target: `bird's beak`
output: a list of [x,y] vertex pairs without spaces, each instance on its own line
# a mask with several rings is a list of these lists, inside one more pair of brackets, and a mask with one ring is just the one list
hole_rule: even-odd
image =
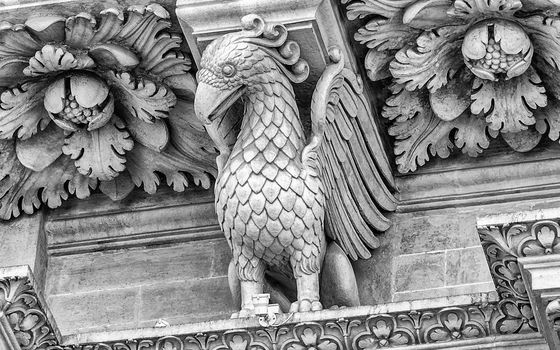
[[239,99],[246,89],[242,86],[232,89],[220,89],[205,83],[199,83],[196,92],[194,104],[195,113],[200,120],[206,124],[210,124],[213,120],[227,112],[230,107]]

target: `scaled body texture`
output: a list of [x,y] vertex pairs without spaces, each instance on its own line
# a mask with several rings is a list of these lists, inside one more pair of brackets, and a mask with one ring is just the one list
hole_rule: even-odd
[[[345,68],[339,50],[333,50],[333,64],[327,68],[315,91],[312,103],[312,135],[305,135],[291,82],[302,82],[308,75],[308,65],[299,58],[300,48],[295,42],[286,41],[287,29],[280,25],[267,25],[257,15],[243,17],[243,31],[226,35],[214,41],[205,51],[198,76],[199,84],[195,100],[195,110],[220,151],[215,192],[218,219],[233,252],[231,286],[239,284],[242,310],[240,316],[251,315],[252,295],[262,293],[267,271],[295,277],[297,288],[297,299],[291,305],[290,310],[296,312],[322,309],[319,299],[319,278],[328,242],[334,239],[353,259],[370,257],[370,248],[378,247],[374,232],[386,230],[390,224],[379,209],[394,210],[394,198],[384,182],[392,183],[388,161],[383,157],[372,116],[363,96],[358,78]],[[238,100],[244,104],[244,114],[234,107]]]

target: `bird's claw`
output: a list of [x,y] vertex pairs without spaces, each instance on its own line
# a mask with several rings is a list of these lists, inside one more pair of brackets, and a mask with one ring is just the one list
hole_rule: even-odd
[[323,309],[323,307],[320,301],[316,300],[315,300],[304,299],[293,302],[291,305],[290,310],[291,313],[300,312],[319,311]]

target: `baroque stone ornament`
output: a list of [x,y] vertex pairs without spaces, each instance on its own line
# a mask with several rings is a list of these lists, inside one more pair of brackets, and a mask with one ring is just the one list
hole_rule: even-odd
[[[389,162],[384,155],[369,106],[363,95],[360,79],[345,66],[339,49],[331,49],[332,63],[325,70],[315,89],[312,101],[310,118],[312,127],[311,135],[305,135],[291,83],[304,81],[308,74],[308,64],[300,58],[300,49],[296,42],[287,41],[287,30],[283,25],[266,23],[255,14],[242,18],[242,31],[225,35],[212,42],[204,52],[198,74],[199,83],[195,100],[196,115],[204,122],[220,153],[217,159],[219,173],[215,187],[216,207],[218,219],[233,252],[230,274],[230,281],[234,294],[241,293],[241,317],[252,316],[252,296],[263,292],[266,270],[296,278],[297,298],[288,309],[293,312],[322,310],[319,292],[320,274],[326,252],[342,250],[353,259],[371,257],[370,249],[380,245],[374,232],[387,230],[391,224],[381,211],[393,211],[396,205],[391,190],[393,183]],[[244,103],[244,114],[232,108],[238,99]],[[347,274],[353,274],[349,260],[341,260]]]
[[[505,332],[518,332],[529,329],[537,331],[537,324],[534,312],[534,307],[531,303],[530,296],[523,279],[522,273],[518,260],[525,258],[536,258],[560,253],[560,226],[556,220],[543,220],[527,223],[516,223],[505,225],[479,227],[479,233],[499,295],[502,299],[499,304],[500,309],[503,316],[496,325]],[[555,301],[548,304],[547,312],[552,311],[547,315],[553,315]]]
[[[509,338],[508,333],[497,325],[503,316],[497,300],[486,294],[472,296],[462,301],[466,304],[449,307],[436,307],[414,310],[405,308],[388,312],[387,305],[341,310],[324,311],[319,314],[313,314],[314,321],[300,319],[307,314],[300,314],[295,321],[293,315],[279,315],[280,325],[259,328],[257,320],[251,325],[248,319],[245,329],[237,329],[239,320],[225,320],[221,327],[201,333],[193,331],[192,325],[173,326],[174,332],[170,333],[171,327],[161,328],[161,336],[155,335],[145,338],[127,338],[101,342],[89,342],[80,337],[82,343],[75,342],[77,338],[62,341],[44,300],[37,291],[33,276],[26,266],[18,266],[0,270],[0,346],[4,333],[12,333],[20,349],[25,350],[216,350],[280,350],[299,349],[356,350],[413,347],[425,344],[447,344],[451,347],[479,345],[486,341],[493,344],[497,336],[505,336],[501,342],[511,341],[514,345],[518,338]],[[526,337],[533,332],[529,329],[519,331]],[[1,329],[4,325],[2,316],[8,320],[6,329]]]
[[[13,334],[21,350],[25,350],[46,349],[59,343],[59,338],[56,334],[47,313],[43,308],[44,302],[41,297],[36,291],[36,285],[27,266],[21,267],[10,268],[13,272],[5,276],[0,277],[0,333],[6,334],[8,330]],[[5,317],[9,329],[2,330],[3,323],[1,319]],[[0,338],[0,346],[2,342]]]
[[399,171],[403,173],[414,171],[435,156],[447,158],[455,147],[472,157],[478,156],[499,135],[516,151],[524,152],[533,149],[545,134],[554,142],[560,139],[560,100],[558,75],[560,67],[560,18],[557,14],[560,9],[559,2],[542,0],[405,0],[401,1],[381,0],[341,1],[347,5],[347,15],[350,20],[366,17],[373,18],[355,34],[355,39],[370,48],[364,61],[369,77],[372,81],[388,80],[390,95],[386,100],[381,115],[390,121],[389,134],[395,138],[394,150]]
[[48,350],[134,350],[138,349],[149,350],[308,350],[316,349],[325,350],[369,350],[391,348],[415,348],[419,345],[432,346],[447,344],[448,348],[480,345],[486,337],[490,343],[503,334],[493,328],[495,320],[499,314],[495,302],[490,304],[432,309],[347,318],[336,317],[332,319],[310,322],[301,322],[272,327],[239,329],[192,334],[181,334],[143,339],[132,339],[99,343],[70,344],[49,346],[38,348]]
[[103,10],[96,16],[83,12],[68,18],[57,16],[32,17],[22,24],[0,23],[0,30],[0,129],[0,152],[2,160],[0,194],[0,217],[6,220],[23,212],[32,213],[43,201],[51,208],[57,207],[71,194],[85,199],[96,187],[113,199],[122,199],[136,186],[142,186],[149,193],[154,193],[160,182],[157,173],[163,174],[175,191],[182,191],[190,183],[184,172],[189,173],[195,183],[206,187],[210,185],[209,174],[214,172],[212,143],[191,110],[196,83],[190,71],[190,61],[179,49],[181,38],[169,32],[169,13],[158,4],[145,6],[133,6],[122,12],[116,9]]
[[552,324],[554,331],[559,332],[560,334],[560,299],[556,299],[551,301],[547,304],[546,311],[549,322]]

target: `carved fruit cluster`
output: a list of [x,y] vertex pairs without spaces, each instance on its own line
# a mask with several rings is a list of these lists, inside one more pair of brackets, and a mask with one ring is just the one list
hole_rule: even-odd
[[383,80],[388,82],[391,94],[386,100],[381,114],[391,122],[389,134],[395,138],[395,155],[400,173],[414,171],[434,156],[446,158],[456,146],[470,156],[477,157],[499,134],[515,151],[524,152],[533,149],[545,134],[554,141],[560,139],[560,35],[560,19],[557,15],[560,5],[550,1],[506,0],[405,0],[396,2],[384,0],[355,0],[347,5],[348,19],[371,16],[371,20],[355,34],[355,38],[370,49],[366,57],[365,65],[371,80]]
[[495,42],[494,39],[490,39],[486,47],[486,53],[484,57],[480,59],[473,59],[472,61],[467,58],[465,59],[472,62],[472,66],[478,69],[490,71],[493,74],[507,73],[511,68],[515,64],[522,60],[522,55],[516,55],[508,54],[501,48],[500,44]]
[[[31,214],[43,201],[54,208],[72,193],[83,199],[96,187],[113,199],[122,199],[136,186],[143,186],[147,192],[153,193],[161,181],[157,174],[163,174],[176,191],[182,190],[190,183],[183,172],[189,172],[196,183],[208,187],[210,183],[208,172],[213,173],[213,153],[209,153],[211,142],[197,118],[189,114],[197,85],[190,71],[190,61],[179,50],[181,38],[167,31],[171,25],[168,12],[161,5],[132,6],[123,12],[113,8],[101,11],[98,17],[84,12],[67,18],[62,16],[32,17],[22,24],[0,23],[0,151],[2,155],[0,194],[0,219],[19,215],[21,210]],[[169,135],[178,135],[172,144]],[[174,109],[180,103],[182,108]]]

